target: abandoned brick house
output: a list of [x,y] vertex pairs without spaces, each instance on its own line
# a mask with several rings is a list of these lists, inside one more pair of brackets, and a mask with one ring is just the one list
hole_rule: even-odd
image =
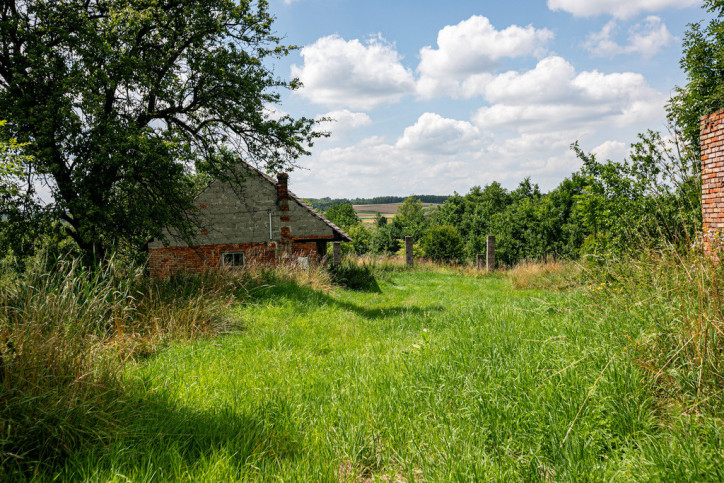
[[273,263],[280,260],[296,260],[305,266],[311,259],[325,255],[328,241],[352,241],[348,235],[288,190],[288,174],[277,174],[277,181],[246,164],[240,164],[237,172],[244,182],[237,184],[215,180],[194,200],[198,217],[199,233],[192,242],[188,243],[168,230],[164,230],[166,241],[155,239],[148,243],[150,273],[152,277],[164,277],[179,271],[196,272],[223,267],[240,267],[252,261]]

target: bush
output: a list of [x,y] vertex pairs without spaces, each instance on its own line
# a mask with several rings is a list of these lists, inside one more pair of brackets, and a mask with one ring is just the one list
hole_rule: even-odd
[[443,225],[430,228],[422,241],[422,248],[427,257],[435,261],[452,262],[460,261],[463,257],[463,244],[459,233],[453,226],[447,225]]
[[331,267],[330,272],[333,281],[337,284],[352,290],[379,292],[380,289],[375,276],[375,265],[373,261],[367,262],[362,259],[359,263],[354,259],[345,257],[341,264]]

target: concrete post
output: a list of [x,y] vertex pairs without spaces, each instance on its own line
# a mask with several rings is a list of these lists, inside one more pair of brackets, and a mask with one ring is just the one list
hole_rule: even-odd
[[341,242],[337,241],[336,241],[334,242],[333,243],[333,265],[340,265],[341,263]]
[[405,236],[405,252],[406,264],[408,267],[412,267],[414,262],[413,245],[413,236]]
[[477,254],[476,261],[478,271],[479,270],[483,270],[485,266],[485,255],[483,254]]
[[486,268],[488,272],[495,270],[495,236],[491,235],[487,235],[486,252]]

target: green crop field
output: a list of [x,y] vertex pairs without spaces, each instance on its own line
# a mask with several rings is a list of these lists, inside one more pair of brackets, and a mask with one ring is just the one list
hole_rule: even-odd
[[637,337],[641,327],[626,317],[601,320],[586,316],[585,307],[597,303],[595,288],[570,291],[516,290],[505,276],[471,277],[452,270],[386,273],[370,291],[317,290],[288,283],[256,288],[249,301],[235,308],[228,316],[243,325],[243,330],[205,340],[171,344],[160,355],[134,363],[123,376],[133,391],[124,396],[123,407],[135,416],[118,419],[117,436],[108,444],[91,444],[72,454],[55,478],[68,481],[265,480],[294,481],[479,481],[719,480],[724,478],[721,424],[689,417],[668,419],[634,358],[626,356],[621,344]]

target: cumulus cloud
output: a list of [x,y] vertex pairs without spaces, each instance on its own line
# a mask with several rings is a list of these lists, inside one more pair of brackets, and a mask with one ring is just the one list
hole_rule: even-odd
[[603,14],[607,14],[620,18],[629,18],[642,12],[652,12],[670,8],[683,8],[701,4],[701,0],[584,0],[548,0],[547,4],[550,10],[560,10],[568,12],[576,16],[587,17]]
[[608,140],[593,148],[591,152],[596,155],[598,159],[604,160],[608,159],[621,161],[627,155],[627,145],[621,141]]
[[435,113],[428,112],[421,115],[415,124],[405,129],[403,134],[398,140],[395,146],[398,148],[413,151],[420,151],[428,153],[447,154],[458,152],[462,150],[470,150],[481,141],[479,129],[468,122],[445,118]]
[[331,111],[316,118],[318,121],[322,119],[328,119],[328,121],[324,123],[327,129],[332,129],[336,131],[348,130],[372,124],[372,120],[368,114],[361,112],[354,112],[344,109],[340,110]]
[[317,143],[333,143],[347,137],[349,133],[359,128],[373,124],[372,120],[368,114],[361,112],[353,112],[346,109],[331,111],[325,114],[316,116],[317,125],[314,130],[330,133],[329,137],[320,139]]
[[572,65],[560,57],[553,56],[540,60],[534,69],[521,73],[513,71],[501,74],[488,83],[482,91],[484,98],[493,105],[483,107],[474,114],[473,121],[480,127],[486,129],[512,127],[520,132],[547,131],[559,126],[605,125],[624,126],[647,120],[653,120],[661,115],[665,99],[662,94],[651,88],[642,75],[634,73],[618,73],[606,74],[596,71],[586,71],[577,73]]
[[401,64],[401,58],[394,46],[379,36],[363,43],[356,39],[347,41],[337,35],[332,35],[318,39],[315,43],[302,48],[301,53],[305,63],[301,66],[292,65],[292,75],[299,78],[305,86],[297,93],[312,102],[338,108],[368,110],[385,103],[397,102],[405,95],[414,91],[415,84],[412,72]]
[[608,22],[601,31],[590,34],[587,38],[585,46],[593,56],[604,57],[613,57],[620,54],[627,54],[638,53],[646,57],[651,57],[663,48],[671,44],[675,39],[661,19],[656,16],[649,16],[642,22],[638,23],[629,29],[628,45],[620,45],[612,38],[618,28],[615,20]]
[[455,25],[445,26],[437,35],[437,48],[425,47],[420,50],[420,62],[417,69],[420,75],[417,88],[420,95],[424,97],[435,97],[443,95],[464,96],[468,97],[476,94],[475,85],[486,80],[487,74],[495,70],[501,59],[532,55],[537,56],[545,53],[545,46],[554,36],[549,29],[537,29],[531,26],[523,27],[513,25],[498,31],[485,16],[473,16]]

